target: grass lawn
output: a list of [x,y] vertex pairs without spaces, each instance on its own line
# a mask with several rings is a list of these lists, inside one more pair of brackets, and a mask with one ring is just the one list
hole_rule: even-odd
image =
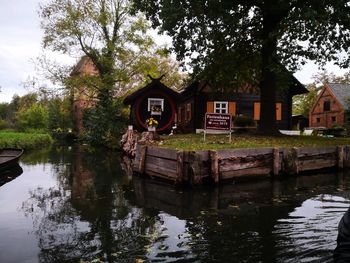
[[179,134],[171,136],[161,136],[161,141],[158,145],[165,148],[170,148],[186,150],[200,150],[221,149],[244,148],[273,147],[299,147],[314,146],[316,147],[336,145],[350,145],[350,138],[329,138],[317,136],[286,136],[274,137],[250,135],[232,135],[232,142],[229,143],[229,135],[219,135],[207,134],[205,143],[203,140],[203,134]]
[[53,141],[50,135],[49,134],[31,133],[27,133],[4,131],[0,131],[0,148],[8,147],[12,147],[26,149],[32,149],[42,147],[51,144]]

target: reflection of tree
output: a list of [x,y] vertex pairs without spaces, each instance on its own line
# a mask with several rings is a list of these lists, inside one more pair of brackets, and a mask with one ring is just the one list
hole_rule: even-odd
[[[62,165],[63,156],[56,156],[58,161],[55,165],[53,171],[58,179],[58,186],[47,189],[37,188],[30,193],[31,198],[23,204],[23,210],[26,215],[33,218],[39,245],[41,250],[40,257],[40,262],[75,262],[80,259],[91,260],[99,258],[104,261],[112,262],[122,260],[126,262],[134,262],[136,258],[144,257],[151,234],[157,231],[155,223],[157,219],[154,215],[146,215],[143,210],[131,207],[124,196],[123,186],[121,182],[122,173],[118,161],[112,154],[96,151],[88,152],[81,147],[73,150],[72,164],[70,166],[68,160]],[[66,155],[65,150],[59,154]]]

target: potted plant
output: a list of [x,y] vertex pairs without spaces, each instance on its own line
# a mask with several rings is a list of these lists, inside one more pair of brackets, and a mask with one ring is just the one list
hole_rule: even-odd
[[158,124],[158,121],[152,117],[150,118],[149,118],[146,120],[146,124],[148,128],[148,131],[156,131],[156,128]]

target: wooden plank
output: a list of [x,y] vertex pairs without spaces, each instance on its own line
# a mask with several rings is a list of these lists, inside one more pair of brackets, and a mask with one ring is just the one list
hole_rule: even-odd
[[271,156],[273,152],[273,148],[257,148],[253,149],[239,149],[223,150],[219,150],[217,151],[220,157],[220,159],[226,159],[234,157],[240,157],[253,156],[260,155],[271,154]]
[[167,178],[174,180],[178,179],[177,178],[177,176],[176,171],[172,170],[173,169],[168,169],[165,167],[159,167],[155,165],[149,164],[146,163],[145,172],[148,175],[155,175],[160,177]]
[[149,156],[160,157],[164,159],[176,160],[177,156],[177,150],[173,149],[160,148],[160,147],[153,146],[149,146],[147,150],[147,153]]
[[167,169],[171,170],[175,172],[177,171],[177,161],[175,160],[165,159],[152,156],[149,156],[147,153],[146,160],[146,164],[149,164],[160,167],[161,168],[163,167]]
[[337,165],[337,160],[333,159],[319,159],[315,160],[299,160],[299,171],[305,171],[316,170],[320,169],[336,167]]
[[330,146],[328,147],[304,147],[298,148],[298,157],[301,157],[305,155],[320,155],[324,154],[333,153],[337,152],[337,146]]
[[219,182],[219,172],[218,153],[215,151],[211,151],[209,152],[211,163],[210,167],[211,169],[211,176],[214,182],[217,183]]
[[183,183],[184,175],[183,171],[184,169],[184,161],[183,163],[184,157],[184,152],[182,151],[177,151],[177,159],[176,166],[177,182],[179,183]]
[[224,171],[220,171],[220,178],[223,179],[230,179],[240,177],[246,177],[259,175],[263,175],[267,176],[270,174],[271,170],[271,168],[265,167],[255,167],[255,168],[239,170]]
[[239,170],[249,169],[259,167],[269,167],[270,171],[272,169],[273,161],[273,159],[271,155],[258,155],[260,156],[251,157],[253,156],[239,158],[225,159],[221,160],[220,167],[220,171]]

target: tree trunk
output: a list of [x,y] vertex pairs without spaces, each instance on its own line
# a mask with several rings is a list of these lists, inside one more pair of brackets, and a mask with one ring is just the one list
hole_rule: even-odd
[[262,43],[261,52],[261,79],[259,84],[260,92],[260,119],[258,127],[258,133],[262,135],[280,135],[279,131],[276,124],[276,108],[275,104],[276,100],[276,67],[278,66],[277,55],[277,39],[275,35],[275,30],[277,23],[273,18],[272,14],[265,14],[263,21]]

